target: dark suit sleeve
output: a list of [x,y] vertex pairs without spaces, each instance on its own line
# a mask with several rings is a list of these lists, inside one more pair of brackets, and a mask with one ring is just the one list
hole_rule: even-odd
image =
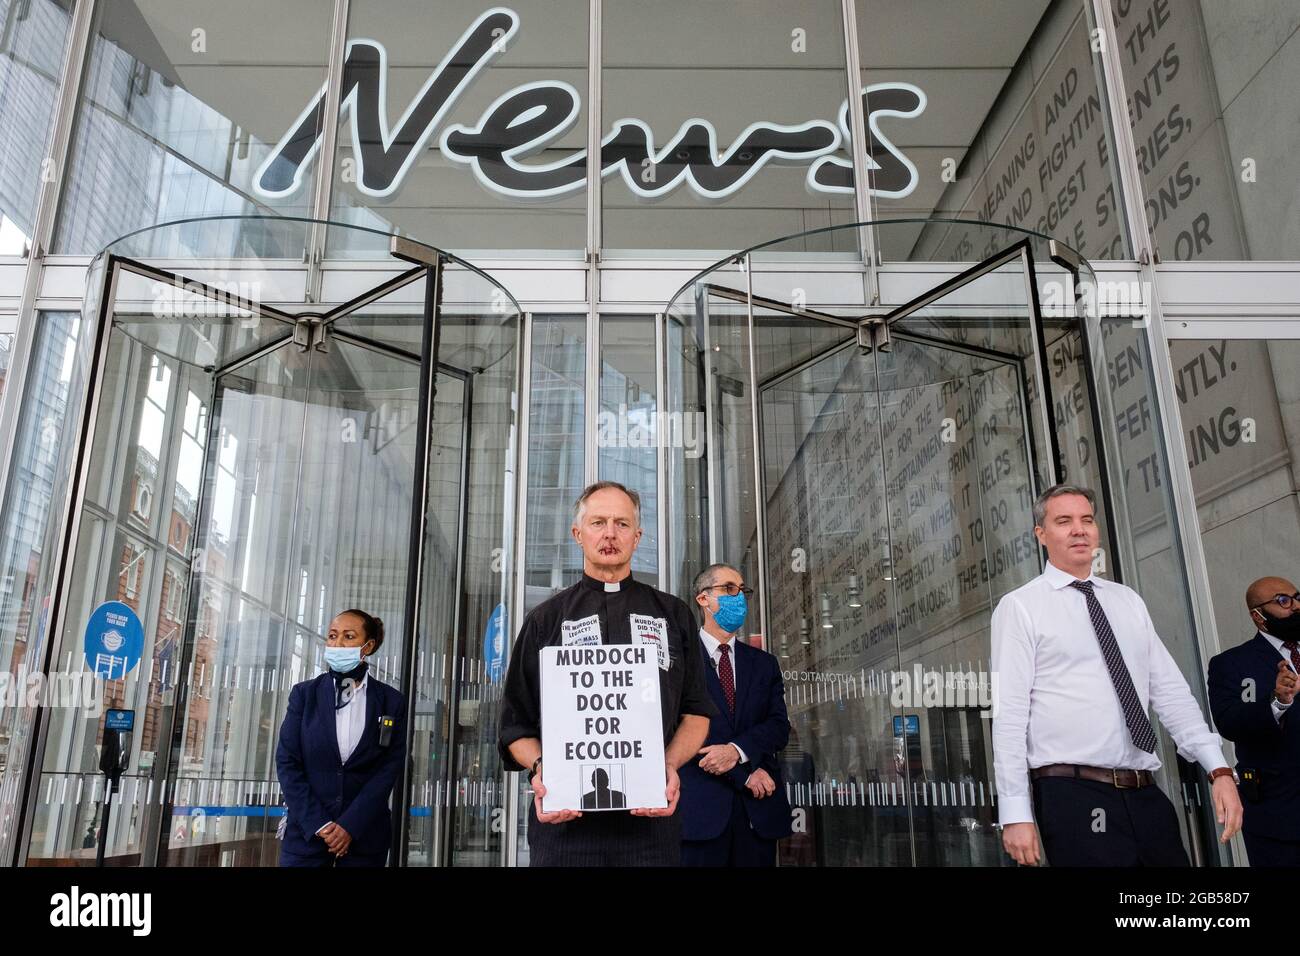
[[314,794],[308,781],[303,756],[301,737],[303,698],[309,683],[298,683],[291,689],[287,712],[281,727],[276,755],[276,763],[278,779],[285,796],[290,823],[299,827],[305,840],[309,842],[315,837],[317,831],[332,820]]
[[764,715],[762,719],[737,736],[734,741],[745,753],[752,767],[760,766],[765,755],[774,756],[787,745],[790,729],[785,701],[783,681],[778,662],[771,655],[764,652],[757,660],[766,666],[767,672],[765,676],[767,695]]
[[537,624],[535,612],[525,619],[512,649],[503,690],[500,711],[498,747],[506,771],[517,771],[525,769],[513,759],[509,749],[510,744],[522,738],[541,738],[541,723],[538,655],[539,647],[536,637]]
[[1229,655],[1225,653],[1212,658],[1208,670],[1208,696],[1211,713],[1218,732],[1224,737],[1236,743],[1249,742],[1274,742],[1282,733],[1279,723],[1274,717],[1271,706],[1272,686],[1254,688],[1254,700],[1243,700],[1246,689],[1242,682],[1248,675],[1234,671],[1227,659]]
[[679,601],[678,625],[684,638],[683,643],[684,669],[681,700],[679,708],[679,717],[689,715],[702,716],[710,719],[718,714],[708,692],[705,677],[703,656],[699,650],[698,641],[694,636],[699,630],[684,602]]
[[354,835],[364,828],[366,821],[386,813],[390,796],[404,761],[406,753],[405,719],[407,710],[405,698],[401,693],[394,690],[386,711],[394,720],[391,742],[382,761],[337,821],[342,828],[350,834]]

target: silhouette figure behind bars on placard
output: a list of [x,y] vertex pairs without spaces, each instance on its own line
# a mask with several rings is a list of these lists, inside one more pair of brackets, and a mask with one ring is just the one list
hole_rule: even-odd
[[582,795],[582,810],[611,809],[626,809],[626,798],[623,792],[611,789],[608,772],[602,768],[598,768],[592,773],[591,782],[594,789]]

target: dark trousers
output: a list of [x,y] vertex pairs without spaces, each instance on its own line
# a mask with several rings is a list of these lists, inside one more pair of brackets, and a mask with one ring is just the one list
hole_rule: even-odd
[[324,868],[328,867],[351,868],[363,867],[372,868],[381,868],[387,864],[387,854],[379,856],[369,856],[357,855],[350,851],[341,858],[337,858],[331,854],[300,857],[282,850],[279,862],[279,867],[293,867]]
[[536,800],[531,800],[529,811],[528,838],[531,867],[622,867],[680,866],[680,820],[678,816],[660,817],[633,816],[627,811],[586,811],[581,818],[558,824],[542,824],[536,817]]
[[721,834],[713,839],[701,841],[682,840],[681,860],[682,866],[699,867],[774,867],[776,855],[776,841],[761,838],[752,829],[740,795],[735,793],[729,823]]
[[1251,867],[1293,867],[1300,866],[1300,842],[1276,839],[1252,834],[1243,829],[1242,834]]
[[1048,865],[1125,867],[1148,866],[1188,867],[1190,862],[1183,846],[1175,807],[1156,785],[1122,790],[1106,783],[1082,779],[1053,777],[1032,780],[1034,811]]

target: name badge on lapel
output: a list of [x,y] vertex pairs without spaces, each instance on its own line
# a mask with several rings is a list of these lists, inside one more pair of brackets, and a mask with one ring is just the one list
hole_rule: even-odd
[[596,646],[601,644],[601,637],[599,615],[593,615],[574,621],[562,621],[562,646]]
[[671,665],[671,657],[668,645],[667,623],[665,619],[636,614],[629,614],[634,644],[651,645],[655,647],[659,667],[663,670],[668,670]]

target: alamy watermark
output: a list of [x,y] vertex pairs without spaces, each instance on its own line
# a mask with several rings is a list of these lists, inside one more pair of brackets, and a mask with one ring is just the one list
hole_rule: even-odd
[[54,709],[81,709],[87,718],[99,718],[103,712],[103,684],[93,671],[44,673],[21,670],[17,673],[0,672],[0,713],[9,708],[32,709],[38,707]]
[[655,448],[660,446],[683,449],[687,458],[697,458],[703,453],[706,434],[705,413],[696,411],[670,411],[660,417],[655,409],[631,408],[626,404],[620,404],[616,412],[605,408],[597,414],[597,445],[603,448]]
[[901,670],[891,672],[891,706],[897,709],[944,708],[980,708],[980,717],[987,719],[997,716],[998,679],[996,673],[971,670],[926,670],[918,662],[911,671]]

